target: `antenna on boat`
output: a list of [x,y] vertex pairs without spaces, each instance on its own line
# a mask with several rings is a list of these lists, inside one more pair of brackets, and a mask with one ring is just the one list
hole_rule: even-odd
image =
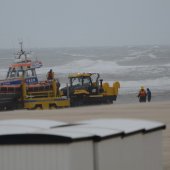
[[[20,48],[20,50],[14,55],[16,55],[15,58],[16,59],[15,62],[21,62],[22,61],[23,63],[23,58],[25,62],[27,60],[27,56],[25,55],[27,55],[25,51],[23,49],[23,42],[21,41],[19,42]],[[23,55],[24,57],[25,58],[22,57]]]
[[19,42],[21,49],[22,54],[24,52],[23,49],[23,42],[21,42],[23,41]]
[[26,53],[23,49],[23,41],[20,41],[19,44],[20,46],[20,50],[17,55],[19,56],[16,58],[21,59],[21,56],[24,55],[25,59],[26,62],[27,60],[27,54],[28,54],[30,53]]

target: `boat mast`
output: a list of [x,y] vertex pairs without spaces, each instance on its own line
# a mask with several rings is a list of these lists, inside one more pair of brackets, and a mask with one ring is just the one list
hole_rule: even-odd
[[22,54],[26,53],[23,51],[23,42],[19,42],[21,50],[21,54]]
[[19,41],[20,47],[21,50],[20,50],[18,58],[20,59],[23,54],[25,57],[25,63],[27,60],[27,55],[25,51],[23,49],[23,42],[21,41],[20,43]]

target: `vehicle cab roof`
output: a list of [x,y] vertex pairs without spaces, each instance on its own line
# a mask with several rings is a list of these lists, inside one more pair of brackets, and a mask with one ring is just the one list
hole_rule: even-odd
[[72,73],[71,75],[70,73],[68,77],[70,78],[83,77],[89,77],[94,74],[98,74],[96,73]]

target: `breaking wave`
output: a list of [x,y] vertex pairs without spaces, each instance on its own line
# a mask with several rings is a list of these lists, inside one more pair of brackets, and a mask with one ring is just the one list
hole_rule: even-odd
[[[46,49],[40,50],[35,52],[39,59],[44,62],[44,66],[37,70],[38,78],[42,79],[46,78],[46,74],[51,68],[55,72],[57,79],[58,77],[63,85],[66,82],[68,74],[78,72],[96,72],[100,73],[102,78],[106,81],[109,81],[111,85],[116,80],[120,81],[121,85],[120,93],[136,92],[140,86],[150,87],[151,89],[161,91],[165,90],[170,90],[170,48],[166,46],[158,46],[150,46],[112,47],[85,48],[59,49]],[[0,51],[1,56],[0,57],[1,61],[0,66],[0,79],[4,79],[6,75],[8,63],[12,61],[5,60],[11,56],[12,52]]]

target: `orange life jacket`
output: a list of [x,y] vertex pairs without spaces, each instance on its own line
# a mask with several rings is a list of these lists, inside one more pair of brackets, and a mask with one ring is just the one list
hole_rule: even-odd
[[140,90],[139,95],[144,97],[145,95],[146,97],[146,91],[144,90]]

